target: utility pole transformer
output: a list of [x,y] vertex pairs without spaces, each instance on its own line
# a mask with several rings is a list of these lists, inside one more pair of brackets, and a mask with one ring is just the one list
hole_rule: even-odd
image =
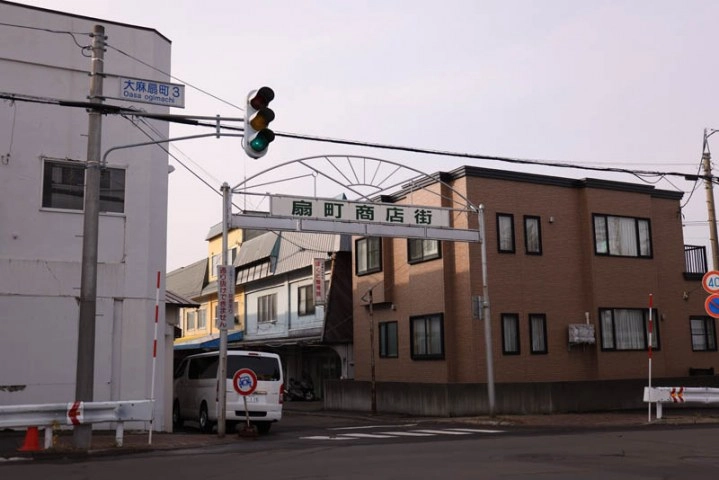
[[[87,155],[85,177],[83,235],[80,297],[75,400],[83,402],[93,401],[97,281],[98,242],[99,220],[102,116],[98,109],[89,109],[89,117]],[[101,25],[94,25],[93,34],[90,80],[90,103],[102,104],[103,79],[104,71],[105,28]],[[87,450],[91,447],[92,431],[92,424],[81,424],[75,426],[73,433],[74,446],[79,449]]]

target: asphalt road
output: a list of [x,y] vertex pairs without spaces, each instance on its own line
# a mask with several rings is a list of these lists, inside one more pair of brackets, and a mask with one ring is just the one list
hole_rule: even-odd
[[[473,479],[492,478],[527,479],[714,479],[719,478],[719,425],[670,425],[587,428],[567,426],[557,427],[489,426],[450,421],[419,421],[415,419],[358,417],[354,418],[288,415],[269,435],[253,440],[239,440],[224,444],[118,456],[102,456],[72,460],[62,459],[22,462],[6,462],[0,465],[0,478],[17,479],[52,478],[58,480],[93,479],[226,479],[250,478],[263,479]],[[195,435],[191,428],[184,435]]]

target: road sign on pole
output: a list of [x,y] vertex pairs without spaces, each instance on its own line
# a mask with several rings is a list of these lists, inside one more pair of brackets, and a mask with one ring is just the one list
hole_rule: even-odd
[[705,305],[705,309],[708,315],[714,318],[719,318],[719,294],[713,294],[706,298]]
[[703,277],[702,281],[702,285],[705,291],[711,294],[719,293],[719,271],[713,270],[707,272]]

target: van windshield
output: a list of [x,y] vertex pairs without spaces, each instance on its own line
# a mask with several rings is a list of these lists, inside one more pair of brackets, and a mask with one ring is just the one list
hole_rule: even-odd
[[257,377],[258,381],[280,381],[280,368],[278,360],[272,357],[249,356],[241,355],[228,355],[227,360],[227,378],[232,379],[236,371],[242,368],[248,368],[254,371]]

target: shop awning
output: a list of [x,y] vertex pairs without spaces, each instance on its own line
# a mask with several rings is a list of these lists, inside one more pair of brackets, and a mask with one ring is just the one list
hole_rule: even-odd
[[[174,341],[174,350],[197,349],[219,349],[219,345],[220,341],[218,332],[214,334],[206,335],[199,337],[183,339],[182,337]],[[241,341],[243,337],[243,331],[235,331],[233,332],[228,332],[228,342],[234,342]]]

